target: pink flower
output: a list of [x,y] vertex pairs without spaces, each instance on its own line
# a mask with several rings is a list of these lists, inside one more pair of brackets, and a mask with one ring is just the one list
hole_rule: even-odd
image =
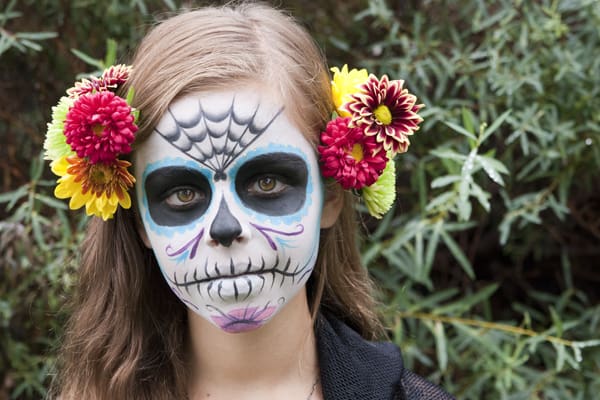
[[321,133],[321,141],[322,145],[318,147],[322,168],[323,177],[334,177],[344,189],[359,189],[363,187],[372,185],[378,178],[385,167],[388,160],[386,153],[382,146],[376,141],[374,136],[366,136],[362,129],[349,127],[350,118],[338,117],[327,124],[326,131]]
[[108,90],[102,79],[95,77],[91,77],[89,80],[84,78],[79,82],[75,83],[74,87],[70,88],[66,91],[70,99],[75,99],[88,93],[91,93],[103,91],[107,91]]
[[366,82],[360,86],[360,92],[352,95],[350,100],[345,106],[347,111],[351,113],[352,119],[350,126],[363,128],[366,135],[374,136],[378,143],[383,143],[384,148],[395,153],[405,153],[410,143],[408,137],[419,129],[419,124],[424,120],[417,113],[425,105],[416,103],[417,98],[402,87],[405,81],[399,80],[390,81],[385,74],[381,80],[371,74]]
[[106,163],[113,161],[119,154],[128,154],[131,150],[130,146],[134,139],[134,134],[138,129],[134,122],[134,117],[131,109],[125,100],[108,91],[102,91],[94,93],[89,93],[78,98],[70,109],[66,116],[64,130],[67,142],[80,158],[88,158],[90,163],[94,164],[99,162]]
[[111,66],[103,72],[101,79],[104,83],[107,88],[115,88],[122,84],[126,82],[131,72],[132,68],[133,67],[121,64],[120,64]]
[[85,94],[109,90],[114,91],[118,88],[118,86],[126,82],[129,77],[132,67],[126,65],[120,64],[112,66],[105,70],[100,78],[92,77],[89,79],[83,79],[79,82],[75,82],[75,86],[67,90],[68,97],[75,99]]

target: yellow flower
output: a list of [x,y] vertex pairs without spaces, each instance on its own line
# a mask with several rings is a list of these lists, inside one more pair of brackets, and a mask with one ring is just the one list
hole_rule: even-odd
[[87,215],[92,215],[100,217],[104,220],[111,218],[119,205],[126,209],[131,207],[131,200],[127,190],[133,186],[135,179],[126,169],[131,165],[126,161],[117,159],[109,164],[97,163],[92,165],[88,160],[72,156],[66,156],[52,163],[52,171],[60,177],[54,193],[57,198],[70,198],[69,205],[70,209],[78,209],[85,205]]
[[351,100],[350,95],[357,93],[359,90],[359,86],[367,81],[369,74],[365,68],[360,70],[354,69],[348,71],[348,67],[345,63],[340,72],[339,68],[335,67],[330,69],[334,73],[332,83],[332,97],[337,110],[338,115],[345,117],[352,116],[349,112],[341,108],[344,104]]
[[376,182],[370,186],[362,188],[362,196],[369,212],[375,218],[380,219],[391,207],[395,200],[396,196],[395,186],[396,184],[395,163],[391,158],[387,163],[385,168]]

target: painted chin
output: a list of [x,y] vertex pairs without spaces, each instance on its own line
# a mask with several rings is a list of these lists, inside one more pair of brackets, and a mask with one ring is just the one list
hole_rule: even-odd
[[211,316],[212,321],[220,328],[227,333],[241,333],[254,330],[265,324],[275,312],[278,306],[268,306],[266,307],[250,307],[235,309],[226,314],[216,315]]

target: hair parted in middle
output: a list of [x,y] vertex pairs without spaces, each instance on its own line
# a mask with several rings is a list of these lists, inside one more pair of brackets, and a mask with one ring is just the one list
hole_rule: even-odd
[[[146,248],[140,236],[141,223],[134,208],[130,210],[119,209],[114,218],[105,222],[97,218],[90,220],[83,248],[78,292],[73,304],[73,313],[66,331],[59,375],[54,384],[54,390],[63,399],[111,399],[115,398],[160,399],[184,398],[186,386],[186,306],[177,299],[164,280],[151,249]],[[146,139],[173,101],[187,94],[229,89],[246,85],[259,85],[282,102],[287,115],[300,129],[315,148],[334,107],[331,98],[330,79],[323,55],[307,31],[286,14],[265,5],[249,3],[221,7],[209,7],[183,13],[168,19],[154,27],[142,41],[132,62],[133,71],[124,91],[131,87],[135,89],[133,106],[141,112],[134,148]],[[356,217],[353,194],[342,191],[336,182],[327,182],[325,196],[342,196],[342,210],[335,224],[321,232],[318,258],[312,275],[307,284],[309,306],[314,317],[322,307],[351,326],[367,339],[378,337],[383,332],[375,312],[371,281],[360,261],[356,238]]]

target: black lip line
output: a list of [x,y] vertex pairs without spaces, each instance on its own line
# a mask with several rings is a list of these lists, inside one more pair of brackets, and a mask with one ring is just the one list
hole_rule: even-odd
[[[170,282],[178,287],[182,287],[186,288],[190,286],[213,281],[220,279],[227,279],[241,277],[251,275],[274,274],[279,274],[283,276],[283,278],[291,277],[293,278],[303,272],[307,267],[291,272],[288,272],[291,264],[291,259],[289,257],[283,270],[279,269],[279,257],[276,258],[275,265],[269,269],[265,269],[265,263],[264,258],[261,257],[262,263],[261,269],[256,271],[249,271],[250,263],[246,271],[238,274],[220,274],[219,270],[215,265],[215,270],[217,271],[217,275],[211,277],[207,274],[208,278],[200,279],[196,278],[197,270],[194,271],[194,279],[190,281],[187,281],[189,271],[184,274],[183,281],[179,283],[175,275],[174,278],[169,277]],[[205,265],[205,273],[207,270],[207,262]]]

